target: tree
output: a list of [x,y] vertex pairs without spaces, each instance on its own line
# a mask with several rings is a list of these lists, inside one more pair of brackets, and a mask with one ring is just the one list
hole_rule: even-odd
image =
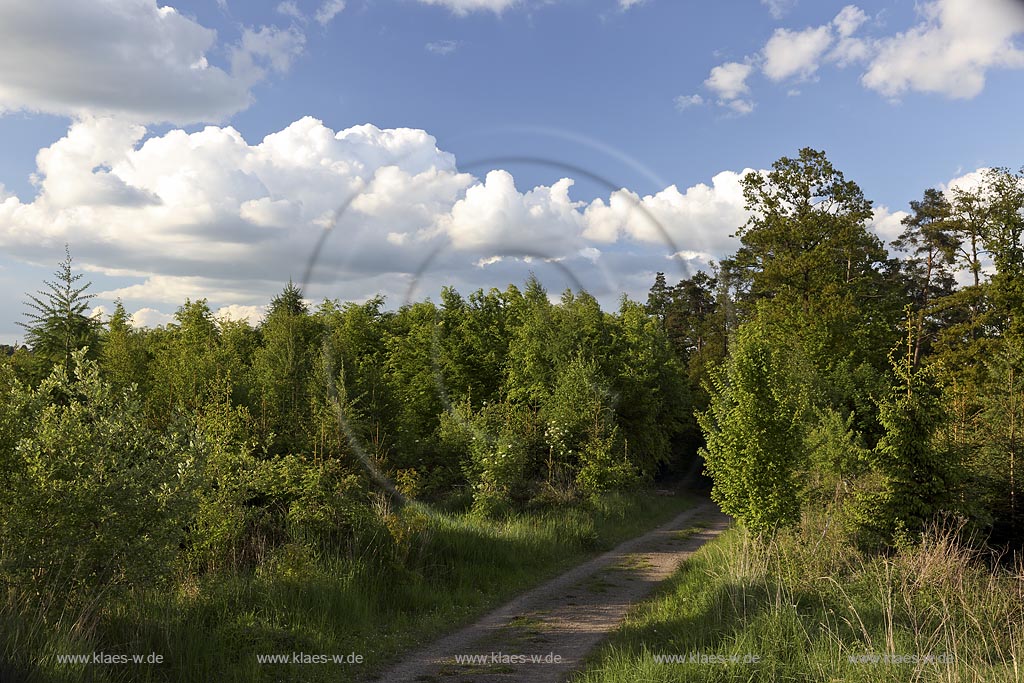
[[100,367],[104,377],[119,389],[125,389],[134,384],[143,388],[147,381],[147,357],[140,333],[132,327],[131,321],[120,299],[115,302],[115,310],[108,322],[100,356]]
[[1020,502],[1018,498],[1019,461],[1024,448],[1024,346],[1020,339],[1011,338],[1003,341],[998,350],[986,364],[987,376],[981,403],[984,428],[980,440],[982,445],[981,454],[985,467],[984,476],[995,485],[986,494],[993,497],[990,508],[1000,526],[1011,529],[1020,537]]
[[950,190],[951,228],[958,242],[956,249],[957,264],[971,272],[974,288],[980,286],[981,260],[984,253],[984,236],[986,219],[986,210],[984,198],[978,190],[955,187]]
[[254,353],[253,372],[260,395],[258,412],[263,431],[274,434],[272,449],[275,454],[302,451],[307,439],[306,428],[309,414],[309,384],[320,335],[318,321],[310,316],[300,290],[290,280],[283,291],[271,301],[267,314],[259,328],[263,343]]
[[665,326],[669,307],[672,301],[672,297],[670,289],[667,285],[665,276],[663,272],[657,272],[655,281],[650,290],[646,307],[648,313],[656,317],[664,327]]
[[543,410],[546,427],[546,439],[549,447],[548,468],[548,480],[570,481],[582,492],[592,494],[611,489],[622,488],[635,480],[637,473],[619,433],[616,418],[614,400],[597,363],[579,352],[560,370],[551,394]]
[[822,366],[853,353],[864,355],[884,340],[894,325],[886,316],[866,309],[884,289],[879,267],[887,257],[879,239],[866,229],[866,223],[873,216],[871,205],[857,185],[832,166],[824,152],[804,148],[795,159],[782,157],[768,173],[750,172],[741,180],[750,219],[736,233],[742,244],[736,255],[726,262],[727,270],[745,279],[746,299],[771,300],[776,322],[790,326],[802,338],[813,358]]
[[996,271],[991,280],[993,300],[1002,331],[1019,336],[1024,333],[1024,322],[1020,313],[1024,306],[1024,169],[1017,173],[1004,169],[988,169],[985,174],[985,184],[986,218],[983,237],[985,246],[992,258]]
[[511,400],[538,407],[544,402],[553,384],[554,372],[553,344],[555,312],[547,297],[547,292],[536,277],[532,273],[527,282],[520,306],[521,318],[512,336],[509,346],[505,386],[507,395]]
[[175,322],[167,325],[166,329],[150,332],[153,360],[150,366],[152,388],[147,400],[151,418],[155,424],[165,426],[180,418],[186,418],[209,402],[217,389],[216,382],[227,374],[221,354],[220,331],[206,299],[194,301],[187,300],[175,313]]
[[190,491],[188,481],[191,463],[171,440],[145,426],[140,399],[133,389],[119,391],[101,378],[95,363],[85,359],[83,350],[72,352],[76,377],[68,377],[60,365],[35,389],[23,397],[33,418],[33,428],[23,435],[11,456],[13,462],[0,495],[0,538],[7,559],[15,561],[10,573],[71,598],[89,596],[77,589],[100,589],[119,584],[150,584],[169,575],[181,538]]
[[902,348],[896,347],[890,355],[895,380],[888,393],[879,403],[879,420],[885,432],[870,456],[872,469],[880,476],[880,488],[862,494],[860,502],[860,523],[863,528],[885,543],[909,535],[911,539],[939,512],[949,509],[958,481],[956,462],[938,447],[934,436],[947,418],[933,374],[933,366],[915,370],[913,358],[915,324],[908,308],[907,336]]
[[85,293],[92,283],[78,284],[82,277],[82,273],[74,273],[69,248],[65,244],[65,259],[59,264],[52,281],[44,281],[46,289],[37,292],[38,296],[30,294],[26,305],[33,311],[25,314],[29,322],[17,323],[26,330],[26,339],[34,355],[46,363],[47,367],[57,364],[61,366],[68,377],[72,376],[72,364],[73,354],[76,350],[87,347],[89,351],[86,357],[92,358],[97,355],[101,325],[99,320],[86,314],[91,300],[96,295]]
[[683,364],[676,356],[658,320],[648,315],[642,305],[623,296],[618,314],[612,318],[611,330],[613,338],[612,353],[604,354],[614,359],[615,365],[609,374],[616,398],[615,406],[616,420],[628,458],[646,478],[654,477],[675,457],[695,455],[695,447],[686,452],[675,447],[691,419],[692,402]]
[[761,321],[752,321],[741,327],[731,355],[724,365],[710,374],[706,387],[711,398],[709,408],[697,415],[707,443],[701,451],[707,471],[713,481],[712,496],[722,509],[755,532],[764,533],[794,523],[799,518],[802,485],[800,479],[807,458],[804,447],[805,414],[807,409],[806,390],[796,379],[794,368],[797,353]]
[[925,324],[928,310],[935,299],[952,293],[954,282],[949,266],[954,262],[957,241],[951,230],[951,206],[943,194],[935,189],[927,189],[921,201],[912,201],[910,205],[913,212],[902,220],[905,229],[893,243],[896,248],[909,254],[909,258],[903,261],[904,268],[912,287],[911,297],[917,310],[915,342],[913,352],[913,363],[915,367],[920,363],[922,342],[925,338]]

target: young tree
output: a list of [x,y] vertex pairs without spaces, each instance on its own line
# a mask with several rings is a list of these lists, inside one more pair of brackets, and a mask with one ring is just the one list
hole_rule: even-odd
[[60,366],[25,398],[34,423],[32,430],[24,434],[15,450],[0,498],[0,543],[5,549],[5,559],[13,560],[12,574],[67,597],[92,597],[77,589],[100,589],[119,584],[149,584],[168,576],[181,539],[190,492],[188,480],[191,464],[173,442],[146,426],[140,400],[132,388],[121,392],[102,380],[95,363],[84,358],[84,351],[74,351],[73,364],[76,375],[73,382]]
[[509,347],[505,386],[506,393],[510,400],[538,407],[544,402],[553,385],[554,365],[553,349],[555,332],[554,327],[555,312],[547,297],[547,292],[536,277],[531,274],[522,296],[520,320],[513,333]]
[[794,523],[799,518],[802,485],[800,478],[807,457],[804,446],[805,415],[807,408],[805,392],[794,371],[796,353],[760,321],[752,321],[741,327],[731,355],[723,366],[710,374],[707,385],[711,400],[707,410],[697,415],[707,446],[701,450],[707,472],[713,480],[712,496],[724,511],[755,532],[764,533]]
[[947,417],[937,385],[932,374],[934,368],[915,369],[913,361],[914,329],[913,317],[908,308],[907,337],[902,349],[898,346],[890,355],[895,381],[886,397],[879,403],[879,420],[885,432],[870,456],[872,468],[881,478],[880,488],[863,495],[860,502],[860,522],[862,527],[884,542],[910,534],[913,538],[937,513],[950,508],[958,481],[957,463],[937,446],[934,436]]
[[985,492],[994,498],[991,507],[997,522],[1012,529],[1020,536],[1020,502],[1018,494],[1020,473],[1020,458],[1024,449],[1024,345],[1020,339],[1005,339],[997,352],[986,364],[987,376],[981,403],[984,429],[981,435],[982,454],[986,467],[985,477],[995,484],[994,491]]
[[119,298],[115,303],[115,310],[108,322],[100,356],[100,369],[106,379],[119,389],[125,389],[132,385],[144,388],[147,382],[147,358],[143,340],[139,332],[132,327],[131,320]]
[[32,311],[25,314],[29,321],[18,324],[26,330],[26,339],[35,356],[46,364],[46,372],[53,364],[60,365],[67,376],[72,376],[72,357],[76,350],[88,347],[88,359],[97,356],[101,325],[99,320],[87,314],[91,299],[96,295],[85,293],[92,283],[78,284],[83,275],[73,271],[69,248],[65,244],[65,259],[59,264],[52,281],[45,281],[46,289],[30,295],[26,304]]
[[258,413],[264,431],[274,434],[272,449],[275,454],[302,451],[307,441],[306,427],[309,410],[309,388],[314,359],[318,351],[320,332],[317,320],[309,315],[301,290],[290,281],[283,291],[272,300],[266,316],[259,328],[263,343],[254,353],[253,372],[259,395]]
[[216,381],[227,373],[220,352],[220,331],[206,299],[195,301],[187,300],[175,313],[175,321],[163,329],[150,332],[153,360],[150,366],[151,377],[150,382],[151,389],[147,402],[151,417],[156,425],[167,426],[177,419],[191,415],[209,402],[216,389]]

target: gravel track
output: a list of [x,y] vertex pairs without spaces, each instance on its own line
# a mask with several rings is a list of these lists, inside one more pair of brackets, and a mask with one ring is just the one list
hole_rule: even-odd
[[[519,596],[470,625],[412,653],[374,679],[387,683],[557,683],[582,666],[584,657],[619,626],[632,606],[646,597],[690,555],[729,526],[731,520],[706,499],[660,527],[625,542],[607,552]],[[456,657],[478,657],[473,663],[456,661]]]

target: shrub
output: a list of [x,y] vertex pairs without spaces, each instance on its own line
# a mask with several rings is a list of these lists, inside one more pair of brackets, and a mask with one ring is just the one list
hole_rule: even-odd
[[7,574],[46,588],[62,590],[71,596],[113,586],[154,584],[166,576],[181,538],[182,521],[189,496],[188,486],[190,463],[172,442],[147,428],[141,402],[132,390],[117,391],[101,378],[95,363],[86,359],[83,350],[73,354],[74,377],[69,377],[61,365],[35,390],[22,389],[20,400],[34,427],[22,434],[8,460],[4,490],[0,495],[0,526]]

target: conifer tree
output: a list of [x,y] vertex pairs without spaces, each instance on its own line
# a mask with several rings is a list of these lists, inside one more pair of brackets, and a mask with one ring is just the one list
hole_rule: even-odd
[[47,366],[61,365],[68,376],[72,376],[74,351],[89,347],[87,358],[96,356],[100,329],[99,320],[87,314],[91,300],[95,295],[86,293],[92,282],[78,285],[83,276],[73,271],[69,248],[65,244],[65,259],[60,262],[52,280],[43,281],[47,288],[30,295],[26,305],[32,310],[24,315],[29,319],[18,324],[26,330],[26,340],[35,356]]

